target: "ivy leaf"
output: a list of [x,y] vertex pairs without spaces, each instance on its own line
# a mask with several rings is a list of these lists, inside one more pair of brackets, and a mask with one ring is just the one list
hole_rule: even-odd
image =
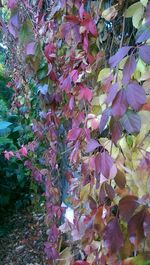
[[141,120],[139,116],[134,112],[130,110],[128,110],[121,119],[121,121],[120,119],[122,125],[127,132],[132,134],[133,133],[138,133],[140,131],[141,125]]
[[107,104],[112,103],[112,102],[116,96],[117,93],[119,88],[118,83],[114,83],[110,88],[108,92],[108,95],[106,100]]
[[136,68],[136,63],[135,56],[133,55],[129,57],[126,62],[123,70],[123,81],[122,79],[123,85],[127,85],[125,84],[129,83],[131,76]]
[[133,215],[128,224],[128,228],[129,238],[132,244],[133,244],[137,247],[139,244],[144,238],[144,231],[143,226],[145,214],[146,212],[145,213],[145,208],[143,209],[134,215]]
[[150,64],[150,45],[145,45],[140,47],[139,48],[139,55],[142,60],[147,64]]
[[117,143],[117,142],[120,138],[122,134],[122,127],[119,121],[114,121],[116,120],[112,119],[111,118],[110,127],[111,136],[113,143]]
[[130,83],[127,87],[126,92],[127,100],[129,105],[135,110],[139,110],[146,101],[146,95],[144,89],[137,83]]
[[120,117],[126,112],[128,105],[127,99],[126,98],[126,94],[124,89],[123,89],[119,91],[118,92],[112,104],[112,115],[115,117]]
[[120,248],[121,247],[122,247],[124,242],[122,233],[119,225],[118,220],[117,218],[113,218],[107,225],[104,230],[104,236],[103,234],[104,243],[105,247],[112,253],[116,253]]
[[124,189],[126,184],[126,179],[124,173],[122,171],[118,170],[117,173],[117,174],[114,179],[116,183],[120,189]]
[[111,156],[109,155],[107,151],[103,151],[103,152],[99,154],[95,157],[95,161],[96,173],[99,174],[101,172],[102,173],[104,177],[108,179],[109,178],[111,169],[113,165],[113,160]]
[[135,209],[139,206],[138,197],[136,196],[130,195],[128,195],[124,197],[120,200],[119,205],[119,212],[121,217],[127,222],[128,222],[134,213]]
[[144,29],[143,33],[137,38],[136,43],[139,43],[147,41],[150,37],[150,30],[148,29],[146,30]]
[[109,62],[109,63],[111,67],[112,68],[116,67],[120,62],[128,53],[129,51],[132,47],[133,46],[125,46],[121,48],[120,48],[114,56],[110,57]]
[[100,146],[100,144],[98,143],[99,142],[94,139],[89,139],[91,140],[87,143],[86,150],[87,153],[93,152],[96,148]]
[[101,120],[100,121],[99,130],[100,134],[101,134],[106,125],[111,114],[111,111],[108,107],[107,110],[106,108],[102,114]]

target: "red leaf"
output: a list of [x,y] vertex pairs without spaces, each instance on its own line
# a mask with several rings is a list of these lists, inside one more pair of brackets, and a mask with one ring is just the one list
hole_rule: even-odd
[[126,94],[124,89],[123,89],[119,91],[116,96],[112,104],[112,115],[115,117],[121,117],[126,111],[128,107],[128,103],[126,98]]
[[139,116],[137,116],[139,115],[130,110],[128,110],[121,119],[121,123],[124,128],[127,132],[132,134],[133,133],[138,133],[140,131],[141,125],[141,120]]
[[123,70],[123,81],[122,79],[123,85],[126,85],[130,80],[131,76],[136,68],[136,63],[135,56],[133,55],[129,57],[126,62]]
[[111,114],[111,111],[108,107],[107,110],[106,108],[102,114],[101,120],[100,121],[99,130],[100,134],[101,134],[106,125]]
[[135,110],[139,110],[146,101],[146,97],[144,89],[137,83],[130,83],[127,87],[126,92],[127,100],[129,105]]
[[127,196],[126,196],[120,200],[119,205],[119,213],[122,218],[127,222],[128,222],[134,213],[135,209],[139,206],[138,198],[137,196],[129,195]]
[[26,157],[27,155],[27,150],[25,146],[22,146],[20,150],[20,152],[22,155]]
[[103,240],[104,238],[104,244],[106,248],[107,249],[112,253],[116,253],[123,245],[124,239],[123,241],[123,236],[119,225],[118,220],[117,218],[113,218],[107,225],[105,228],[104,233]]
[[91,101],[92,97],[92,92],[89,88],[85,87],[82,85],[80,85],[80,89],[79,96],[78,95],[79,100],[83,99],[83,98],[89,102]]
[[109,62],[111,68],[113,68],[117,66],[123,58],[127,55],[129,51],[132,47],[130,46],[126,46],[121,48],[120,48],[114,56],[110,57]]
[[86,150],[87,153],[92,152],[98,147],[101,145],[94,139],[92,139],[87,143]]
[[145,45],[140,47],[139,48],[139,55],[143,61],[147,64],[150,64],[150,45]]

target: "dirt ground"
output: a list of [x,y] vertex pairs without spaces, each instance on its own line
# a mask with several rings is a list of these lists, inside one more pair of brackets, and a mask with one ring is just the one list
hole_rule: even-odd
[[24,211],[22,212],[16,213],[11,216],[6,216],[4,220],[6,227],[9,227],[9,231],[0,237],[0,265],[46,265],[45,256],[43,248],[44,242],[46,238],[46,230],[44,224],[44,215],[40,213],[34,213],[36,212],[31,213],[28,211]]

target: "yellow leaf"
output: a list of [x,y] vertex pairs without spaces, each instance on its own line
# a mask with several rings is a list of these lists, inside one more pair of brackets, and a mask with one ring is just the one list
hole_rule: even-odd
[[106,9],[102,12],[102,16],[105,20],[109,21],[113,19],[117,16],[118,12],[115,7],[116,6],[112,6]]
[[59,262],[58,264],[61,265],[66,265],[70,264],[73,258],[71,252],[71,247],[68,247],[66,248],[60,253]]
[[140,0],[140,1],[146,8],[148,1],[148,0]]
[[138,28],[141,21],[143,17],[144,11],[144,7],[141,5],[136,11],[133,16],[132,18],[133,26],[136,28]]
[[103,69],[99,72],[97,82],[102,81],[109,76],[110,72],[110,68],[105,68]]
[[90,183],[89,183],[83,187],[80,192],[80,198],[81,202],[82,202],[86,201],[90,193]]
[[131,17],[135,14],[140,7],[143,7],[141,3],[142,2],[137,2],[133,4],[125,11],[125,14],[124,14],[126,18]]

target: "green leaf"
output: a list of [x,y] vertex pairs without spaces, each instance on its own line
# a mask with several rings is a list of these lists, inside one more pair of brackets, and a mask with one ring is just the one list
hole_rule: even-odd
[[143,9],[143,4],[142,6],[141,2],[137,2],[133,4],[125,11],[125,14],[124,14],[126,18],[132,17],[137,11],[138,9],[142,7]]
[[146,8],[148,1],[148,0],[140,0],[140,1]]
[[26,44],[33,41],[34,39],[34,37],[32,29],[32,24],[30,20],[28,18],[23,24],[20,30],[19,37],[21,43]]
[[12,123],[5,121],[0,121],[0,136],[5,136],[10,133],[10,131],[9,126],[13,124]]

